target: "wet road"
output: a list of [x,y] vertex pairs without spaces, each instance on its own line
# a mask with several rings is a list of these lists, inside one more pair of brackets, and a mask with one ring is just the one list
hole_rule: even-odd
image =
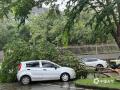
[[33,83],[27,86],[23,86],[18,83],[3,84],[0,84],[0,90],[89,90],[91,89],[86,89],[74,87],[76,86],[72,83],[74,82],[60,82],[56,81],[54,82],[39,82]]

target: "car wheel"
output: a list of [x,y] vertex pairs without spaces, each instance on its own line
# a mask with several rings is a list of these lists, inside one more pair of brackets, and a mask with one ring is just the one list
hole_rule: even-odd
[[27,85],[31,82],[31,78],[28,76],[23,76],[20,81],[22,85]]
[[67,73],[63,73],[60,78],[62,80],[60,81],[66,82],[70,80],[70,75]]
[[120,69],[120,64],[118,64],[117,68]]
[[96,71],[100,71],[103,70],[103,65],[102,64],[98,64],[96,67]]

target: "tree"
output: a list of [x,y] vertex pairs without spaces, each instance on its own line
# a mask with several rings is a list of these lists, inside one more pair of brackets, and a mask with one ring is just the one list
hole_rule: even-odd
[[83,11],[91,12],[90,11],[93,13],[93,16],[88,23],[90,25],[93,27],[94,27],[95,31],[100,31],[105,33],[103,34],[107,34],[106,35],[110,33],[112,35],[116,42],[119,48],[120,48],[120,0],[74,0],[76,1],[72,0],[69,0],[67,6],[66,14],[69,18],[68,20],[67,27],[69,27],[74,23],[76,19],[80,14]]
[[39,39],[43,39],[50,42],[51,43],[52,43],[58,46],[62,45],[61,38],[62,40],[62,36],[61,35],[64,29],[64,26],[66,22],[66,18],[63,16],[62,15],[57,18],[52,19],[47,16],[49,14],[45,13],[37,16],[33,16],[29,18],[30,22],[28,24],[30,27],[30,31],[32,35],[32,38],[35,39],[35,38]]
[[[29,21],[28,26],[30,26],[30,31],[34,40],[34,38],[41,39],[45,39],[46,37],[46,40],[58,46],[63,46],[64,44],[62,43],[64,28],[66,24],[67,20],[67,17],[61,14],[60,16],[59,14],[59,17],[52,19],[48,18],[47,13],[48,15],[48,12],[46,13],[35,16],[32,15],[32,16],[28,18]],[[91,12],[90,14],[85,14],[83,11],[80,16],[78,18],[77,22],[74,23],[74,25],[69,31],[68,45],[79,45],[88,44],[103,43],[107,43],[109,39],[111,43],[112,42],[114,42],[110,40],[113,40],[109,34],[108,35],[102,31],[99,30],[97,31],[91,29],[90,26],[86,26],[85,28],[85,24],[88,19],[90,19]]]
[[9,42],[14,38],[15,38],[15,34],[16,32],[15,27],[12,22],[8,21],[1,21],[0,19],[0,50],[2,50],[5,44]]
[[87,72],[85,65],[84,66],[83,62],[80,62],[79,60],[73,53],[69,51],[65,51],[59,50],[55,47],[56,46],[48,42],[41,41],[34,46],[33,44],[29,43],[24,40],[23,40],[20,38],[16,38],[16,40],[14,40],[11,42],[6,44],[4,48],[4,59],[1,66],[0,73],[0,82],[12,82],[16,81],[16,74],[18,70],[17,66],[20,62],[24,61],[35,60],[49,60],[59,64],[59,65],[64,66],[70,67],[74,69],[76,72],[77,77],[81,78],[84,77],[86,78]]
[[[67,39],[69,37],[69,30],[70,30],[72,25],[74,25],[74,21],[75,23],[78,16],[79,16],[82,11],[92,12],[93,14],[93,16],[88,23],[93,28],[96,30],[99,30],[105,33],[106,35],[110,33],[112,35],[116,42],[119,48],[120,48],[120,0],[68,0],[65,11],[65,13],[68,17],[66,26],[65,27],[64,33],[63,37],[64,35]],[[4,15],[8,15],[6,14],[10,11],[12,11],[12,14],[13,12],[15,17],[20,23],[20,24],[25,22],[25,20],[28,16],[32,7],[37,6],[42,6],[43,4],[51,6],[50,7],[50,11],[53,13],[59,13],[58,10],[58,6],[60,5],[56,5],[57,0],[36,0],[38,1],[30,0],[3,0],[5,1],[0,1],[2,2],[0,6],[2,6],[1,13],[1,18]],[[66,38],[65,40],[68,41]]]
[[17,25],[14,20],[10,20],[12,19],[8,20],[3,20],[5,21],[0,20],[0,28],[1,26],[0,31],[0,50],[4,50],[3,49],[5,45],[6,44],[10,42],[11,42],[17,38],[20,38],[28,42],[30,40],[31,36],[30,37],[29,27],[27,25],[21,26],[18,30]]

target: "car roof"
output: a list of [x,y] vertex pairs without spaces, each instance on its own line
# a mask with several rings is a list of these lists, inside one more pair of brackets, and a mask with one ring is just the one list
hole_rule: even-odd
[[50,60],[30,60],[28,61],[23,61],[20,63],[25,63],[34,62],[38,62],[36,61],[41,62],[39,61],[51,62]]
[[42,62],[40,61],[47,62],[51,62],[61,67],[60,65],[53,62],[49,60],[31,60],[27,61],[24,61],[20,63],[24,64],[32,62]]

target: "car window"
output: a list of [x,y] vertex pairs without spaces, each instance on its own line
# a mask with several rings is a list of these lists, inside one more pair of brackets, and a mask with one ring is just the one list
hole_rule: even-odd
[[93,62],[98,60],[96,59],[87,59],[84,61],[89,62]]
[[39,65],[40,67],[39,62],[29,62],[31,63],[26,63],[26,67],[39,67]]
[[42,62],[42,67],[45,68],[53,68],[58,67],[58,66],[52,63],[48,62]]

